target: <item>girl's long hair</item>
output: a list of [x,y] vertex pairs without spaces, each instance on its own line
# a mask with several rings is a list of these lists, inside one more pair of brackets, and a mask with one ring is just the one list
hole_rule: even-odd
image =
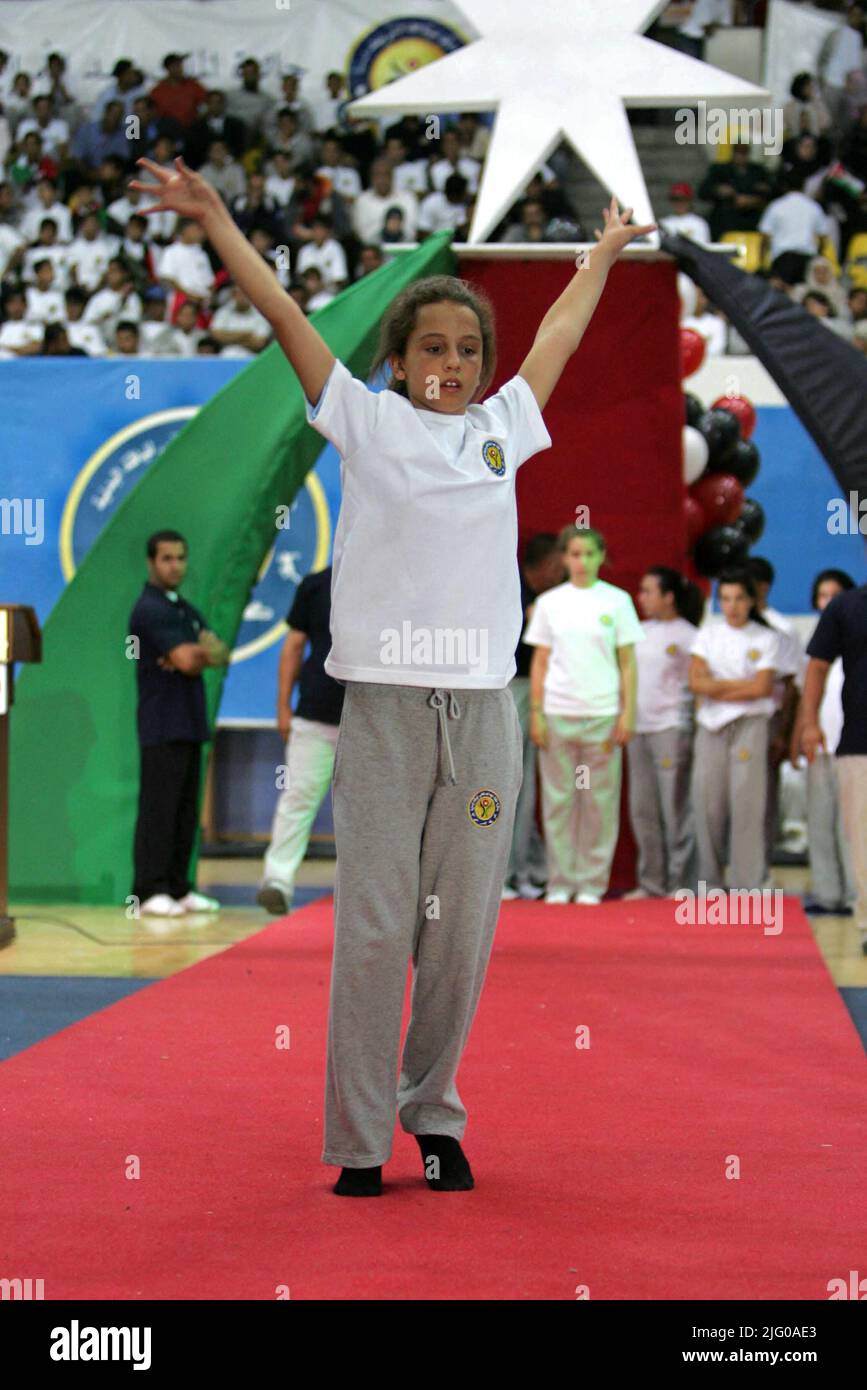
[[657,578],[661,593],[673,593],[676,612],[694,626],[698,627],[702,620],[705,603],[705,598],[700,588],[678,571],[670,567],[661,565],[649,568],[646,573]]
[[[374,378],[393,354],[400,356],[405,354],[409,338],[416,324],[419,309],[426,305],[445,302],[455,303],[470,308],[478,318],[482,340],[482,369],[474,400],[481,399],[494,376],[496,365],[496,331],[493,305],[485,294],[457,277],[438,275],[424,278],[411,284],[398,294],[389,306],[381,322],[379,342],[370,377]],[[389,371],[386,387],[404,396],[408,395],[406,381],[397,381]]]

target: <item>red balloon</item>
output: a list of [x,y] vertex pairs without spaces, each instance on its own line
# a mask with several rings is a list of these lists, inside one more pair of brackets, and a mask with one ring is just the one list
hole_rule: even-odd
[[745,440],[750,438],[755,428],[757,417],[755,408],[747,398],[739,395],[726,395],[713,402],[711,409],[719,408],[727,410],[738,418],[741,430],[741,436]]
[[730,525],[739,517],[744,501],[744,487],[732,474],[720,473],[703,476],[690,488],[689,495],[700,506],[704,519],[704,530],[723,525]]
[[686,328],[680,328],[680,353],[681,375],[682,379],[692,375],[701,367],[706,351],[706,343],[704,337],[694,329]]
[[684,515],[686,524],[687,540],[690,547],[708,527],[705,519],[704,510],[696,498],[688,494],[684,501]]

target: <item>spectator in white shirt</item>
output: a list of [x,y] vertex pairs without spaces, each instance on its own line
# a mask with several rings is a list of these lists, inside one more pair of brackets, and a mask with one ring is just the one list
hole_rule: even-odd
[[157,270],[159,278],[165,287],[175,292],[176,298],[171,307],[170,318],[175,321],[178,293],[193,301],[197,307],[206,303],[213,288],[214,274],[210,261],[202,246],[205,234],[199,223],[190,219],[183,219],[179,222],[175,240],[162,252]]
[[144,292],[142,321],[139,325],[139,336],[142,349],[148,356],[175,356],[174,331],[167,318],[167,294],[161,286],[151,286]]
[[41,91],[33,99],[33,116],[24,118],[19,122],[16,132],[16,141],[20,143],[31,130],[41,134],[43,144],[43,153],[57,163],[62,163],[67,156],[70,134],[67,123],[54,115],[50,95]]
[[238,285],[232,287],[231,301],[216,310],[209,327],[209,333],[216,341],[220,348],[234,347],[243,349],[251,355],[259,352],[266,346],[271,336],[270,324],[252,305],[249,299]]
[[121,257],[114,257],[110,262],[107,270],[105,287],[97,291],[88,302],[83,315],[84,321],[98,326],[107,340],[111,339],[118,323],[122,320],[138,323],[142,317],[142,302],[134,287],[133,280],[128,267]]
[[13,136],[17,141],[17,129],[20,122],[30,117],[32,109],[32,80],[30,74],[20,70],[13,78],[10,90],[4,101],[4,111],[10,123]]
[[36,283],[35,266],[40,259],[47,259],[51,261],[54,272],[54,288],[64,293],[68,286],[69,278],[68,255],[69,247],[57,245],[57,228],[53,218],[47,217],[41,221],[38,242],[25,253],[22,271],[22,279],[27,283]]
[[[147,206],[147,201],[138,190],[129,187],[129,183],[137,176],[131,173],[127,182],[127,186],[123,196],[108,204],[106,212],[111,224],[119,230],[126,228],[130,217],[143,206]],[[170,211],[149,213],[147,217],[147,236],[149,241],[167,245],[171,240],[177,227],[177,214]]]
[[119,238],[102,235],[97,213],[89,212],[82,219],[77,235],[69,246],[67,261],[73,283],[91,292],[96,290],[101,284],[110,260],[119,251]]
[[682,50],[699,59],[703,59],[705,42],[719,26],[731,26],[734,20],[733,7],[733,0],[695,0],[691,12],[685,21],[677,29],[679,44]]
[[132,214],[128,220],[125,229],[125,234],[121,246],[121,252],[130,264],[139,267],[149,280],[153,269],[149,260],[149,247],[147,239],[148,225],[146,218],[139,214]]
[[198,311],[196,306],[191,300],[186,300],[178,309],[172,334],[172,341],[175,355],[183,357],[190,357],[195,356],[199,340],[203,335],[203,331],[197,328]]
[[14,288],[6,296],[3,308],[5,318],[0,326],[0,352],[5,357],[32,356],[40,352],[43,340],[44,326],[40,323],[31,322],[26,319],[26,300],[24,291]]
[[314,117],[310,105],[299,95],[300,80],[297,72],[291,71],[283,74],[281,81],[281,94],[277,103],[278,107],[291,109],[296,118],[299,130],[308,135],[312,135],[314,130]]
[[318,267],[311,265],[300,276],[307,297],[304,311],[309,314],[323,307],[334,299],[335,294],[323,286],[322,275]]
[[396,207],[402,211],[406,241],[415,240],[417,224],[417,201],[414,194],[394,191],[390,165],[382,156],[371,164],[371,187],[363,191],[356,200],[352,210],[352,225],[357,236],[363,243],[380,243],[383,238],[384,222],[389,209]]
[[663,230],[671,235],[679,235],[695,241],[700,244],[710,244],[712,239],[707,221],[693,211],[694,188],[687,182],[679,182],[672,185],[669,190],[669,197],[672,213],[661,219],[660,224]]
[[120,101],[125,115],[132,115],[135,99],[147,95],[147,85],[140,70],[128,59],[119,59],[112,70],[113,83],[96,98],[90,113],[91,120],[100,120],[107,104],[112,101]]
[[441,157],[430,166],[429,175],[431,187],[437,191],[443,191],[446,179],[453,173],[461,173],[467,180],[469,192],[474,195],[477,191],[481,166],[479,162],[462,154],[457,129],[451,128],[444,131],[440,143]]
[[213,140],[208,149],[208,159],[198,172],[214,186],[227,204],[242,195],[246,188],[246,175],[240,163],[233,158],[227,144],[222,140]]
[[695,291],[696,301],[694,314],[683,318],[681,322],[681,328],[690,328],[700,333],[705,340],[707,355],[712,356],[724,355],[726,351],[727,330],[725,321],[717,314],[713,312],[703,291],[696,286]]
[[25,239],[17,229],[0,221],[0,281],[11,273],[26,254],[27,246]]
[[831,116],[824,101],[819,93],[816,79],[809,72],[801,72],[793,79],[790,89],[791,99],[783,107],[784,131],[787,137],[798,136],[805,133],[811,134],[818,139],[830,129],[832,123]]
[[328,180],[331,189],[339,195],[350,208],[362,191],[362,184],[358,171],[350,161],[339,140],[333,136],[325,136],[322,147],[322,164],[315,170],[317,177]]
[[312,120],[314,132],[320,135],[339,127],[342,106],[345,100],[345,79],[342,73],[332,70],[324,77],[324,93],[312,101]]
[[62,321],[65,317],[63,294],[54,287],[54,269],[50,258],[41,258],[34,263],[35,285],[26,287],[26,318],[28,322],[43,324]]
[[391,134],[386,137],[384,157],[389,161],[392,171],[393,187],[398,191],[411,192],[423,198],[432,190],[428,175],[428,160],[423,158],[415,159],[408,159],[408,150],[405,140],[399,135]]
[[333,294],[343,288],[348,280],[348,272],[344,250],[340,244],[332,235],[332,218],[326,213],[317,213],[311,222],[312,239],[300,249],[296,263],[296,274],[302,277],[309,267],[316,266],[321,272],[324,288]]
[[803,193],[804,175],[793,172],[786,179],[787,193],[771,202],[762,214],[758,230],[770,239],[771,272],[792,286],[803,282],[809,263],[815,257],[821,238],[828,232],[828,217],[819,205]]
[[20,229],[27,241],[32,243],[37,240],[41,223],[46,216],[54,219],[57,229],[57,242],[68,243],[72,240],[72,216],[70,208],[57,199],[57,186],[54,180],[49,178],[40,178],[35,189],[37,202],[26,211],[21,218]]
[[96,324],[84,322],[83,316],[87,298],[83,291],[72,287],[66,292],[65,299],[66,316],[65,325],[69,342],[75,347],[82,349],[88,356],[99,357],[106,356],[108,349],[104,336]]
[[265,195],[273,200],[278,207],[285,208],[294,190],[296,181],[291,171],[291,158],[286,150],[276,150],[266,167],[265,188]]
[[863,36],[865,13],[862,5],[854,4],[848,8],[845,22],[832,37],[824,70],[824,93],[835,130],[840,134],[845,126],[848,103],[850,79],[853,74],[858,85],[863,84],[864,40]]
[[460,115],[456,127],[458,132],[462,153],[480,162],[485,159],[490,141],[490,130],[482,121],[478,112],[467,112]]
[[466,204],[467,190],[467,181],[461,174],[452,174],[446,181],[444,192],[431,192],[421,202],[418,220],[418,238],[420,242],[429,235],[445,230],[450,230],[457,233],[460,228],[464,228],[469,217]]

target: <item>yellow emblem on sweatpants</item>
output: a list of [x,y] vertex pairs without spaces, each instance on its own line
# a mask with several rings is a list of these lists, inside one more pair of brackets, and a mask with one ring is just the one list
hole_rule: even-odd
[[738,755],[740,760],[744,762],[749,760],[751,756],[749,750],[745,749],[740,749]]
[[660,761],[660,767],[663,769],[670,769],[673,765],[673,759],[669,756],[663,756]]
[[483,789],[476,793],[470,800],[467,807],[467,814],[474,824],[481,826],[488,826],[494,823],[500,814],[501,806],[500,800],[496,793],[489,789]]

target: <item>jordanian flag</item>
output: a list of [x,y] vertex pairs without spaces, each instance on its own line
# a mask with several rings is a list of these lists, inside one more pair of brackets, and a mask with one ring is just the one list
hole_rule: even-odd
[[[122,904],[132,890],[132,849],[138,791],[138,748],[135,729],[136,679],[124,649],[129,615],[144,581],[143,544],[148,534],[169,524],[187,536],[194,561],[183,595],[204,612],[213,630],[232,643],[264,557],[274,542],[277,507],[290,504],[325,444],[306,422],[302,388],[280,348],[273,344],[225,387],[174,437],[99,535],[48,618],[43,635],[43,664],[19,668],[11,720],[10,899]],[[365,379],[377,345],[380,320],[397,293],[420,276],[455,273],[450,233],[441,233],[352,285],[311,317],[324,340],[355,375]],[[205,674],[210,719],[216,717],[225,671],[212,669]]]

